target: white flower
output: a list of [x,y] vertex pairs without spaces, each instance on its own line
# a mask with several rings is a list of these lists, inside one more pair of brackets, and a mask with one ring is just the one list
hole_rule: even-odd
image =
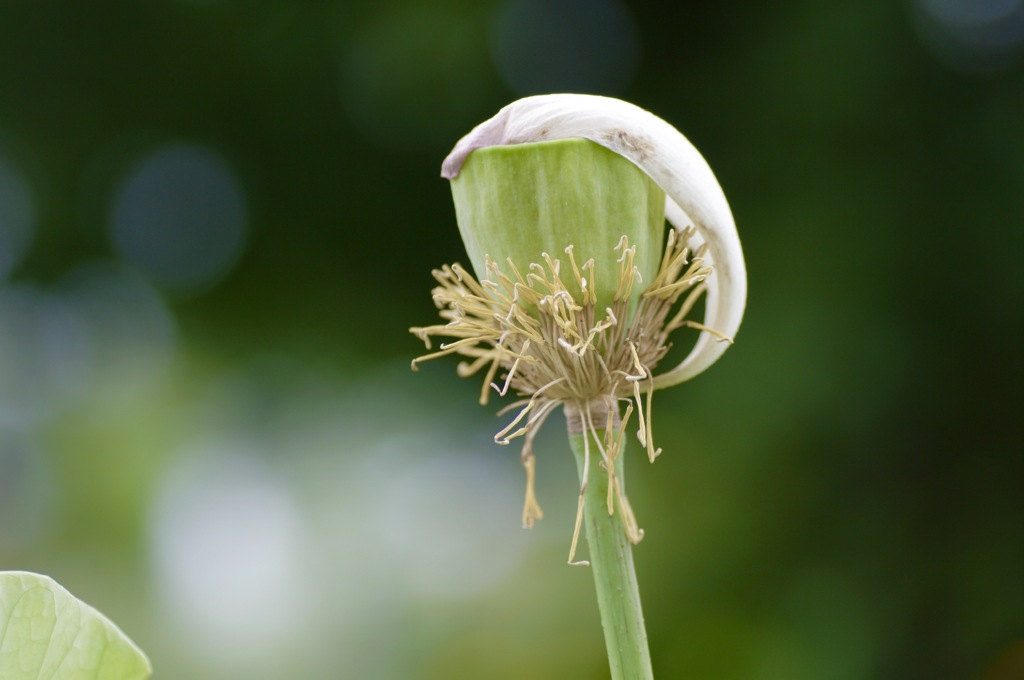
[[[469,154],[478,148],[573,138],[588,139],[630,159],[666,192],[666,217],[677,229],[693,224],[698,240],[690,239],[694,249],[702,242],[707,245],[706,263],[713,267],[713,272],[706,280],[706,309],[703,325],[729,338],[734,338],[740,326],[745,307],[747,282],[743,255],[732,214],[723,192],[709,165],[693,145],[675,128],[657,116],[630,103],[607,97],[573,94],[554,94],[524,98],[506,106],[459,141],[443,163],[441,176],[451,179],[457,176]],[[654,388],[667,387],[692,378],[713,364],[729,345],[705,329],[700,335],[693,349],[679,365],[654,377]]]
[[[434,299],[444,323],[410,329],[431,349],[431,338],[448,337],[437,350],[414,360],[413,364],[454,353],[464,358],[457,371],[464,377],[484,372],[481,403],[486,403],[491,387],[503,397],[511,390],[521,398],[506,407],[519,412],[494,438],[499,445],[523,438],[521,458],[528,477],[522,522],[528,527],[543,516],[534,494],[534,438],[550,413],[563,406],[570,434],[583,434],[582,479],[570,559],[572,564],[582,519],[592,442],[608,479],[607,512],[621,511],[628,539],[636,543],[642,536],[620,481],[624,436],[630,416],[636,412],[637,436],[652,462],[662,451],[654,446],[651,411],[653,391],[693,378],[719,359],[740,327],[746,301],[746,274],[741,247],[728,203],[707,162],[682,134],[663,120],[631,104],[599,96],[560,94],[525,98],[509,105],[461,139],[442,165],[442,176],[451,180],[457,217],[477,278],[457,263],[434,271]],[[669,336],[683,326],[700,330],[696,343],[678,366],[656,373],[671,344]],[[701,294],[707,294],[703,324],[687,318]],[[665,237],[663,214],[674,226]]]

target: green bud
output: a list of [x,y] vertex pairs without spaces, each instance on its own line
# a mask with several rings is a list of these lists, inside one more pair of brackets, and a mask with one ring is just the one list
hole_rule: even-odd
[[[594,258],[593,279],[588,284],[597,295],[598,310],[610,306],[619,286],[620,269],[614,249],[624,235],[630,246],[636,246],[634,263],[644,284],[653,280],[661,261],[665,231],[665,194],[652,179],[626,158],[586,139],[567,139],[555,141],[486,147],[473,151],[451,184],[458,225],[473,268],[479,280],[491,278],[485,264],[488,257],[508,274],[507,259],[525,276],[531,263],[544,263],[543,252],[567,265],[565,250],[572,245],[576,262],[582,265],[587,259]],[[581,292],[574,278],[563,269],[563,282],[577,300]],[[630,308],[634,307],[644,285],[632,286]]]

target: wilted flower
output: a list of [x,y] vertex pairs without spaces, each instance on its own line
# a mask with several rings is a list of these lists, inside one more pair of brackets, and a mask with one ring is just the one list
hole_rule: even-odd
[[[476,276],[456,263],[433,272],[439,285],[432,292],[444,324],[410,329],[431,348],[431,337],[451,338],[412,364],[453,353],[464,357],[457,371],[463,377],[485,372],[480,402],[486,403],[491,388],[503,396],[511,390],[521,398],[505,408],[519,412],[494,438],[499,445],[523,437],[522,461],[528,476],[522,523],[529,528],[543,514],[534,496],[533,440],[544,420],[563,404],[571,433],[583,433],[586,456],[582,486],[586,485],[592,438],[608,476],[608,512],[621,511],[628,536],[635,543],[642,537],[615,471],[627,424],[635,411],[638,423],[637,435],[652,462],[660,452],[653,443],[651,411],[653,391],[692,378],[718,360],[739,328],[745,304],[746,276],[741,248],[728,204],[710,168],[693,146],[667,122],[631,104],[606,97],[562,94],[531,97],[514,102],[460,140],[443,164],[442,175],[451,180],[458,222]],[[677,367],[654,374],[670,347],[669,334],[685,326],[701,331],[693,348]],[[706,296],[703,322],[687,318],[702,293]],[[584,497],[581,489],[573,550],[578,537]],[[664,218],[673,225],[665,239]],[[620,419],[619,401],[627,404]]]

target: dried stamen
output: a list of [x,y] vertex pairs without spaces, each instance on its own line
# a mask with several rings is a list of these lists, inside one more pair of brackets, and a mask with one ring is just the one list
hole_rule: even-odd
[[[528,529],[543,515],[535,496],[535,465],[532,442],[547,416],[561,404],[579,409],[585,448],[584,472],[588,474],[591,436],[601,456],[600,465],[608,476],[607,512],[621,511],[629,541],[636,542],[643,537],[615,470],[629,418],[636,410],[639,426],[636,434],[652,463],[662,450],[654,447],[652,430],[653,370],[668,351],[670,333],[684,327],[707,331],[727,341],[723,334],[687,318],[705,288],[703,281],[711,274],[703,246],[691,253],[688,244],[694,231],[671,229],[657,274],[633,303],[633,286],[642,280],[635,264],[636,249],[624,235],[615,246],[619,268],[616,292],[600,316],[593,258],[578,266],[572,245],[565,248],[572,274],[572,290],[560,278],[561,261],[542,252],[542,263],[530,263],[525,277],[509,258],[502,267],[488,257],[485,263],[487,278],[479,282],[458,263],[432,272],[438,284],[432,294],[444,324],[409,329],[431,349],[431,338],[443,337],[449,340],[412,362],[414,371],[424,361],[455,353],[466,358],[456,369],[465,378],[486,369],[480,403],[486,405],[491,387],[502,397],[512,390],[522,397],[501,411],[519,409],[514,418],[494,436],[496,443],[506,445],[519,436],[525,438],[521,458],[528,479],[522,521]],[[587,476],[583,476],[569,561],[573,564],[578,542]],[[628,403],[620,425],[612,426],[613,412],[620,400]],[[591,413],[590,403],[607,405],[604,419]],[[495,378],[503,370],[500,387]]]

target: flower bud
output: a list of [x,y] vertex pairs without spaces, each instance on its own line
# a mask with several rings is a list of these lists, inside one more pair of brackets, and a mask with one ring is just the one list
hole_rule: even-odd
[[[564,405],[570,430],[583,435],[583,471],[588,470],[591,440],[608,477],[607,512],[622,512],[627,537],[634,542],[643,537],[624,493],[619,457],[631,415],[636,412],[637,436],[652,462],[661,452],[653,444],[651,409],[654,390],[679,383],[701,373],[721,356],[739,327],[746,300],[746,275],[741,248],[728,204],[710,168],[693,146],[670,124],[624,101],[585,95],[546,95],[514,101],[461,139],[442,165],[442,175],[450,180],[457,220],[476,277],[457,263],[434,271],[434,299],[444,323],[411,329],[430,349],[432,338],[447,337],[437,350],[415,360],[412,364],[453,353],[464,357],[457,370],[463,378],[484,371],[482,404],[493,390],[504,396],[511,390],[521,398],[508,406],[519,413],[494,438],[499,445],[523,437],[522,461],[528,476],[522,523],[530,527],[542,514],[534,496],[533,438],[554,409]],[[701,331],[693,348],[679,366],[655,374],[671,345],[670,334],[684,326]],[[706,294],[704,323],[687,318],[701,295]],[[570,563],[576,546],[584,504],[581,487]],[[674,225],[665,235],[665,218]]]
[[660,118],[630,103],[607,97],[573,94],[552,94],[524,98],[506,106],[459,141],[443,163],[442,176],[451,179],[457,177],[469,157],[477,150],[500,145],[514,145],[559,139],[588,139],[630,160],[656,182],[667,194],[666,217],[678,230],[692,224],[697,236],[689,244],[692,249],[707,244],[704,261],[716,270],[706,281],[705,329],[687,357],[678,366],[654,378],[656,388],[666,387],[692,378],[717,361],[729,344],[717,340],[736,337],[745,308],[747,282],[742,250],[728,203],[710,167],[694,146],[675,128]]
[[[624,235],[636,250],[633,262],[642,281],[652,281],[660,264],[665,233],[664,217],[665,194],[650,177],[625,158],[587,139],[574,139],[481,148],[472,152],[451,184],[458,226],[478,280],[491,278],[485,264],[488,257],[503,269],[510,263],[521,272],[528,272],[531,263],[544,263],[543,253],[564,261],[566,248],[571,246],[579,264],[594,258],[593,279],[584,282],[595,292],[599,311],[611,306],[619,285],[619,269],[613,249]],[[566,287],[577,300],[583,295],[576,281],[567,275]],[[642,289],[639,285],[632,287],[633,306]]]

